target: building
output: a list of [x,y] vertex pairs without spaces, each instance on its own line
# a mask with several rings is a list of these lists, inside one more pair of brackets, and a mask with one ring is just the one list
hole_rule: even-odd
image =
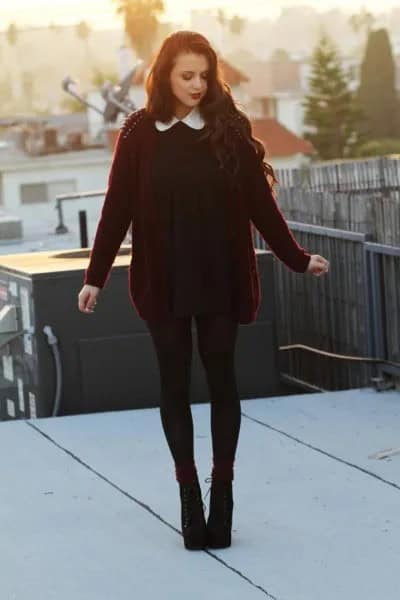
[[[93,148],[32,156],[15,147],[3,145],[0,151],[0,207],[3,215],[20,219],[23,225],[23,235],[28,237],[35,232],[54,233],[58,222],[58,216],[55,209],[57,195],[75,192],[85,192],[105,189],[112,153],[106,148]],[[78,210],[86,210],[89,227],[93,227],[99,216],[102,198],[98,196],[63,202],[63,212],[66,225],[79,231]]]
[[247,111],[252,118],[274,118],[298,136],[303,134],[304,112],[302,105],[304,97],[307,78],[307,64],[299,61],[251,61],[246,66],[245,70],[248,80],[243,86],[248,99],[246,106]]
[[311,143],[299,137],[287,128],[274,117],[265,118],[252,119],[252,128],[254,136],[262,141],[266,149],[266,160],[271,163],[274,168],[297,168],[310,162],[315,150]]

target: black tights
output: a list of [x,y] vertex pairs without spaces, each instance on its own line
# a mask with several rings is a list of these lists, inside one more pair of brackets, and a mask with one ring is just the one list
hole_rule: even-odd
[[[241,419],[241,407],[237,389],[234,365],[234,356],[238,325],[237,321],[229,314],[195,315],[198,339],[198,350],[205,372],[211,399],[211,425],[213,458],[218,460],[223,459],[234,460],[239,434]],[[177,465],[194,459],[193,423],[189,397],[192,350],[191,317],[176,318],[167,323],[147,324],[154,343],[159,365],[161,390],[160,411],[163,429],[172,455]]]

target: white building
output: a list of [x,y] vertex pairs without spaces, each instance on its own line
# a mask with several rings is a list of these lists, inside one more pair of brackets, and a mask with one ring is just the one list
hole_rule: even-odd
[[[105,191],[112,153],[105,148],[93,149],[58,153],[32,157],[20,152],[3,149],[0,153],[0,207],[3,214],[21,219],[24,237],[29,237],[41,231],[45,234],[54,234],[58,221],[58,214],[56,210],[56,195],[76,192]],[[103,201],[103,196],[63,201],[64,221],[68,228],[77,232],[79,231],[79,210],[86,210],[89,234],[93,235],[93,228],[98,219]]]

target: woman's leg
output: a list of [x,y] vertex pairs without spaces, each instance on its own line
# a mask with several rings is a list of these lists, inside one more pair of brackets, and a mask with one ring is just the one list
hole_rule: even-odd
[[213,455],[213,477],[220,479],[233,480],[233,465],[238,442],[241,420],[241,408],[236,379],[234,361],[238,327],[238,323],[231,314],[216,314],[214,315],[196,315],[199,353],[204,367],[210,392],[211,406],[211,424]]
[[186,318],[177,318],[161,324],[147,323],[155,348],[159,365],[161,392],[160,401],[160,410],[161,420],[166,439],[175,463],[177,481],[188,482],[195,478],[196,472],[194,460],[193,420],[190,405],[190,381],[192,354],[191,316]]

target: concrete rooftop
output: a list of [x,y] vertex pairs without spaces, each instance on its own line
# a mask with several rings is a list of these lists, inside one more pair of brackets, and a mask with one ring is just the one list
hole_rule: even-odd
[[[232,547],[224,550],[186,551],[180,532],[179,493],[171,459],[161,427],[158,408],[0,423],[0,596],[1,600],[50,600],[213,599],[224,600],[270,598],[282,600],[397,600],[400,596],[400,453],[381,460],[369,457],[380,450],[400,447],[400,393],[396,391],[378,392],[368,389],[296,395],[242,401],[242,425],[235,465]],[[211,445],[208,404],[193,404],[193,409],[196,457],[204,497],[210,485],[203,480],[210,475]]]

